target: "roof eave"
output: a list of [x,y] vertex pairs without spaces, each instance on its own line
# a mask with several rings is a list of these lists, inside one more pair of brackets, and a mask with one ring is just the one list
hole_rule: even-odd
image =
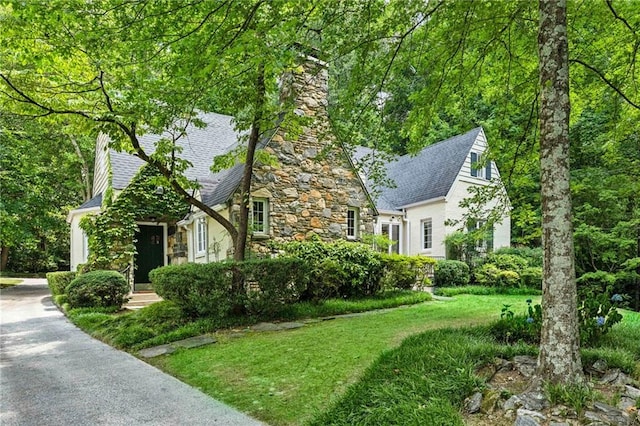
[[416,207],[424,205],[437,203],[442,201],[446,201],[446,197],[444,196],[441,196],[433,198],[426,200],[424,200],[417,202],[405,205],[400,206],[401,209],[404,209]]
[[66,220],[67,223],[71,223],[72,218],[77,215],[81,213],[87,214],[88,213],[95,212],[99,212],[102,208],[98,206],[99,207],[94,207],[79,209],[74,209],[69,211]]

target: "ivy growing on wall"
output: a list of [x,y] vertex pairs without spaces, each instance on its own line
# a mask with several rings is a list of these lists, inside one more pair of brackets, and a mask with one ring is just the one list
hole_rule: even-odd
[[166,222],[170,223],[178,221],[186,215],[189,210],[189,205],[177,194],[170,187],[161,175],[151,166],[145,165],[138,172],[127,187],[113,201],[110,189],[106,191],[103,201],[103,211],[98,215],[85,216],[80,223],[81,228],[85,231],[88,237],[89,255],[85,269],[91,270],[98,269],[112,269],[121,270],[130,264],[136,252],[135,245],[135,234],[138,229],[136,221]]

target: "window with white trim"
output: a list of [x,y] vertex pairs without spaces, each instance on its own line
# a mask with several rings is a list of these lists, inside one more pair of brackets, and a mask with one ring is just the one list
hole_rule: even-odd
[[197,219],[196,228],[196,253],[199,255],[205,254],[207,246],[206,227],[206,222],[204,218]]
[[389,239],[389,245],[387,251],[390,254],[399,254],[400,242],[400,223],[381,223],[381,234]]
[[265,199],[254,198],[252,201],[251,223],[253,235],[254,234],[264,235],[268,234],[268,201]]
[[481,178],[488,180],[492,180],[492,166],[493,162],[489,160],[485,160],[481,154],[476,152],[470,152],[470,159],[471,169],[470,173],[472,177],[476,177]]
[[484,229],[484,234],[478,234],[476,241],[476,249],[483,252],[489,252],[493,251],[494,239],[494,233],[493,226],[487,224],[486,220],[470,220],[467,224],[467,231],[471,233],[472,232],[477,232]]
[[347,238],[354,239],[358,238],[358,225],[359,209],[355,207],[349,207],[347,211],[347,228],[346,232],[347,234]]
[[421,221],[422,235],[422,246],[423,250],[432,249],[433,243],[433,233],[432,220],[431,218],[425,219]]

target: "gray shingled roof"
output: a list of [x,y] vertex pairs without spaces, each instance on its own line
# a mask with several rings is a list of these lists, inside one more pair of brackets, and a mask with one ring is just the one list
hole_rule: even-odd
[[80,210],[93,208],[97,207],[101,207],[102,203],[102,193],[100,193],[89,200],[85,202],[76,209],[74,210]]
[[[211,175],[210,167],[213,163],[213,158],[228,151],[233,145],[237,143],[240,135],[234,128],[232,122],[233,117],[214,113],[207,113],[198,116],[207,126],[203,128],[199,128],[191,124],[186,129],[185,134],[178,139],[176,143],[184,149],[179,155],[182,159],[187,160],[193,164],[185,173],[190,180],[198,180],[205,179]],[[116,151],[111,149],[110,154],[112,173],[112,184],[114,189],[124,189],[129,183],[144,162],[133,155]],[[148,134],[140,137],[140,142],[145,151],[150,154],[155,151],[155,143],[162,137],[170,137],[169,132],[162,135]]]
[[[395,187],[377,187],[376,204],[379,210],[398,210],[403,206],[436,198],[446,196],[454,182],[463,164],[482,128],[478,127],[464,134],[456,136],[426,147],[415,156],[406,155],[387,161],[382,160],[387,173],[387,178],[394,182]],[[364,162],[363,171],[367,174],[369,169],[367,164],[378,155],[371,149],[361,147],[355,150],[354,157],[357,162]],[[369,191],[376,194],[372,187],[373,182],[368,178],[367,183]]]

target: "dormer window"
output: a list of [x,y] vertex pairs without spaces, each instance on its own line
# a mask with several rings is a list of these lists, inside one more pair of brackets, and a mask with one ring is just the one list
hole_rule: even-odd
[[488,180],[492,180],[492,161],[485,161],[480,153],[474,152],[470,152],[471,176],[480,178]]

